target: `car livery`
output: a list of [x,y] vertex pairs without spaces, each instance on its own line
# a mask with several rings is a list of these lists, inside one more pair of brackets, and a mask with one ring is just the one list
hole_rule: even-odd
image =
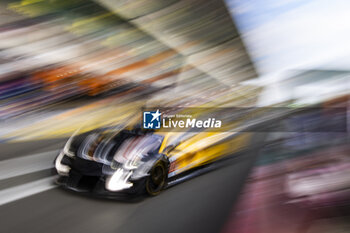
[[105,129],[73,135],[67,142],[65,146],[55,160],[55,166],[59,176],[57,183],[68,189],[80,192],[91,193],[98,196],[113,198],[143,194],[156,195],[180,178],[184,180],[184,174],[191,178],[191,172],[197,171],[206,165],[239,151],[244,148],[249,139],[249,134],[238,134],[234,132],[163,132],[143,131],[139,129],[128,130],[124,129]]

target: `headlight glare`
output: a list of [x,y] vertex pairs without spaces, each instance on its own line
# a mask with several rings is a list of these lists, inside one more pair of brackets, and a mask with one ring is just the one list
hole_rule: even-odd
[[65,154],[70,157],[74,157],[75,155],[74,153],[69,150],[71,145],[72,139],[73,141],[73,136],[70,138],[69,139],[65,145],[63,149],[64,154]]
[[132,171],[128,171],[121,168],[118,168],[113,175],[107,178],[105,187],[106,187],[107,190],[112,191],[118,191],[132,187],[133,185],[132,183],[128,182],[129,179],[132,174]]
[[69,172],[71,168],[68,166],[61,163],[62,160],[64,156],[63,150],[58,156],[56,159],[55,163],[55,167],[59,175],[68,176]]

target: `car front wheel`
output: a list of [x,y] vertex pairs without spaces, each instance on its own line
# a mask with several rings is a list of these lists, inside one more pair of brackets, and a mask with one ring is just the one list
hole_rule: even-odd
[[155,163],[150,171],[150,175],[148,177],[146,181],[146,191],[149,195],[153,196],[157,195],[165,188],[166,184],[167,172],[167,168],[164,162],[160,160]]

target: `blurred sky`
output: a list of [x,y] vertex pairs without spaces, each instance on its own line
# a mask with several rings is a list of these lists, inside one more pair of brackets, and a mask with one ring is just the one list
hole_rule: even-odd
[[350,69],[350,16],[349,12],[350,8],[350,0],[240,0],[225,0],[236,21],[238,27],[242,34],[247,47],[255,63],[260,75],[264,75],[290,69],[316,68],[321,67],[325,69]]

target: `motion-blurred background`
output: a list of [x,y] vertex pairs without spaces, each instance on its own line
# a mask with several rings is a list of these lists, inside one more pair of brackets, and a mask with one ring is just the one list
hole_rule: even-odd
[[[294,119],[289,122],[295,127],[305,123],[320,126],[321,118],[334,107],[346,109],[349,105],[350,77],[350,15],[350,2],[343,0],[280,0],[21,0],[1,0],[0,6],[0,217],[2,232],[179,232],[245,232],[250,233],[319,232],[350,232],[349,218],[350,184],[349,137],[347,130],[314,132],[287,132],[283,129],[264,134],[263,143],[222,168],[169,189],[160,196],[135,203],[113,202],[92,199],[64,192],[54,186],[51,171],[54,157],[70,135],[78,129],[89,130],[115,124],[126,123],[145,106],[220,107],[284,107],[288,108],[317,107],[318,113],[304,115],[302,119]],[[336,126],[338,118],[332,118]]]

